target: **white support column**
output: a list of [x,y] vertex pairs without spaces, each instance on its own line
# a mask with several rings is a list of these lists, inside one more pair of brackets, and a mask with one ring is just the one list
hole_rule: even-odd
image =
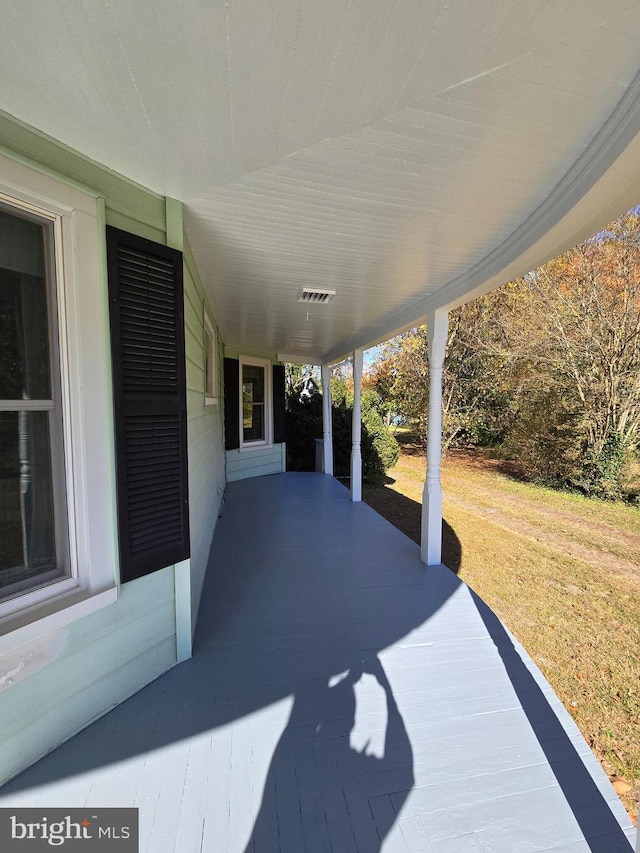
[[330,381],[331,373],[329,364],[323,364],[321,367],[322,391],[323,438],[323,470],[325,474],[333,475],[332,421],[331,390]]
[[444,308],[429,313],[427,320],[429,355],[429,400],[427,446],[427,470],[423,493],[421,531],[421,560],[428,565],[439,565],[441,561],[442,519],[442,494],[440,477],[442,425],[442,375],[448,327],[448,313]]
[[352,447],[350,472],[351,498],[353,502],[360,502],[362,498],[362,469],[361,446],[361,384],[363,368],[363,349],[356,349],[353,354],[353,372],[354,394],[352,421]]

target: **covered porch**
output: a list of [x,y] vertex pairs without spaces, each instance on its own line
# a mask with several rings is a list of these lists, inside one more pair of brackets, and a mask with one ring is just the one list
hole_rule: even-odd
[[532,661],[494,615],[448,568],[421,563],[419,548],[365,504],[351,501],[349,492],[329,475],[285,473],[231,483],[217,524],[199,616],[193,658],[170,671],[5,786],[0,793],[0,806],[136,806],[140,809],[141,851],[216,851],[374,853],[379,850],[429,853],[527,850],[605,853],[630,850],[636,833],[601,768],[572,721]]

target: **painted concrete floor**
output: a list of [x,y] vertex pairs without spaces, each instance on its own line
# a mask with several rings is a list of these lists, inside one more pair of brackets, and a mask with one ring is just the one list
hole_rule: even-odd
[[350,503],[348,492],[331,477],[288,473],[230,484],[216,532],[199,618],[194,658],[163,676],[4,787],[0,806],[136,806],[140,808],[141,850],[150,853],[328,853],[522,853],[526,851],[630,853],[635,832],[601,768],[541,674],[489,609],[446,567],[424,568],[416,546],[366,505]]

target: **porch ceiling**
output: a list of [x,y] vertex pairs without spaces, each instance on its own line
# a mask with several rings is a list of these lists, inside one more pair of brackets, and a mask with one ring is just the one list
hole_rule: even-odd
[[[556,0],[551,4],[532,0],[400,0],[272,0],[191,0],[178,4],[164,0],[84,0],[51,0],[47,3],[3,3],[0,108],[141,184],[184,201],[187,233],[226,343],[319,361],[383,339],[438,306],[458,302],[529,270],[640,201],[639,6],[635,0]],[[302,286],[328,287],[338,293],[326,306],[309,306],[296,301]]]

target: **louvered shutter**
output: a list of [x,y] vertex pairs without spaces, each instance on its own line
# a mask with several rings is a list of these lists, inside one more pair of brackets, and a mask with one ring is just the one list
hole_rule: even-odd
[[225,450],[231,450],[240,448],[240,434],[239,363],[238,359],[224,358],[224,414],[225,436]]
[[272,370],[273,404],[274,443],[281,443],[286,441],[285,404],[285,369],[284,365],[273,365]]
[[189,557],[188,493],[182,254],[178,251],[110,227],[107,231],[107,245],[115,417],[121,579],[124,583]]

